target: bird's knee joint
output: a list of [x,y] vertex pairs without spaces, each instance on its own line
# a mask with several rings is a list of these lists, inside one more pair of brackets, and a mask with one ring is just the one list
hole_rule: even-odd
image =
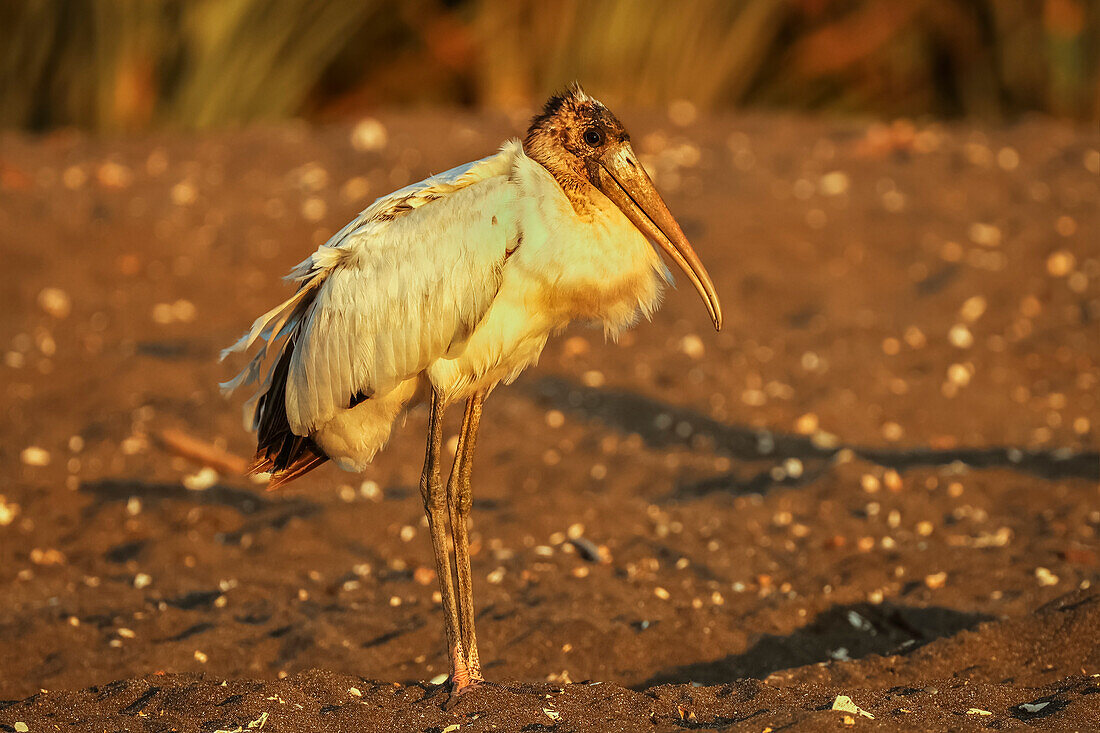
[[437,482],[434,483],[429,480],[421,482],[420,488],[421,494],[425,509],[430,511],[434,510],[438,511],[444,509],[446,504],[445,495],[442,485]]

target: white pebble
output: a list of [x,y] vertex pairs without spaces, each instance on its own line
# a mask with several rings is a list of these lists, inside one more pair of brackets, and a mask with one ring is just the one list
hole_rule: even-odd
[[693,359],[699,360],[703,358],[705,354],[705,346],[701,338],[694,334],[689,334],[684,336],[680,343],[680,350],[689,357]]
[[351,143],[354,149],[362,152],[377,151],[382,149],[387,145],[388,137],[386,129],[382,123],[372,118],[365,118],[356,124],[352,131],[351,138]]
[[823,175],[819,182],[819,189],[821,193],[827,196],[835,196],[843,194],[848,190],[850,183],[848,175],[841,171],[833,171]]
[[51,458],[50,453],[45,449],[35,446],[29,446],[21,451],[21,459],[24,464],[30,466],[45,466],[49,465]]
[[71,311],[71,300],[68,294],[63,290],[53,287],[47,287],[40,291],[37,298],[39,306],[47,313],[55,318],[62,319],[68,316]]
[[1034,572],[1036,578],[1040,586],[1049,586],[1059,584],[1060,578],[1048,569],[1044,567],[1037,567]]
[[948,333],[948,339],[951,344],[956,347],[962,349],[970,348],[973,344],[974,339],[972,334],[967,326],[961,323],[953,326]]
[[212,467],[204,467],[194,474],[186,476],[182,479],[183,485],[188,489],[194,491],[202,491],[210,488],[218,481],[218,473]]

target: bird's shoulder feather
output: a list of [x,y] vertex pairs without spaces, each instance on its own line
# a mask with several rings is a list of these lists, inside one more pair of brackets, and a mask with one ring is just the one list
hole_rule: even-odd
[[[496,155],[458,167],[378,199],[287,275],[299,287],[295,295],[257,320],[250,332],[222,354],[246,350],[259,339],[266,344],[238,377],[222,386],[228,390],[259,380],[260,370],[269,353],[289,355],[289,365],[277,375],[284,381],[286,418],[295,435],[307,435],[356,400],[388,391],[446,353],[472,331],[496,295],[507,248],[515,233],[508,179],[515,157],[523,153],[517,141],[506,144]],[[273,369],[261,383],[256,398],[272,389]],[[267,399],[265,409],[277,408]]]

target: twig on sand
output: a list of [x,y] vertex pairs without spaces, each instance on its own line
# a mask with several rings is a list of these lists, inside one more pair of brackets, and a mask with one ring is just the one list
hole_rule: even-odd
[[188,434],[178,429],[168,428],[159,431],[156,436],[158,440],[169,452],[189,459],[227,474],[245,475],[248,470],[250,462],[242,457],[228,452],[209,442]]

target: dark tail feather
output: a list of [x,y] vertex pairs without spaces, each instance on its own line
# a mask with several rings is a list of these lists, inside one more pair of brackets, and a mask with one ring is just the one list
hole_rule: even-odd
[[286,413],[286,386],[296,336],[291,336],[287,342],[273,373],[271,384],[266,393],[259,398],[256,409],[258,429],[258,445],[255,459],[249,470],[249,474],[266,472],[273,475],[267,489],[272,490],[307,473],[325,462],[329,459],[311,438],[296,435],[292,432]]

